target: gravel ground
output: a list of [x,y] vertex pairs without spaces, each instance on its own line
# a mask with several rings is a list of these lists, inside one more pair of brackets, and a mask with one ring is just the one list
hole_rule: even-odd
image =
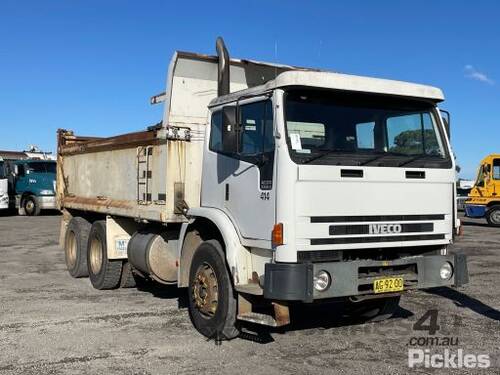
[[[427,337],[427,332],[413,330],[413,326],[426,311],[437,308],[440,329],[434,336],[458,338],[458,345],[449,349],[462,348],[466,353],[489,354],[493,362],[499,360],[494,369],[437,370],[418,368],[417,373],[500,373],[500,229],[489,228],[481,221],[465,220],[465,234],[455,248],[468,254],[471,283],[457,290],[446,288],[406,293],[402,298],[401,306],[394,318],[381,323],[361,324],[335,313],[335,308],[303,311],[299,322],[285,330],[263,331],[260,335],[237,339],[217,345],[212,341],[207,341],[192,328],[186,308],[182,308],[184,297],[182,292],[147,284],[140,288],[99,291],[93,289],[88,279],[72,279],[65,269],[64,254],[57,244],[60,216],[22,217],[0,217],[0,374],[212,374],[276,374],[281,373],[408,374],[408,350],[411,337]],[[444,352],[445,347],[429,347],[432,353]]]

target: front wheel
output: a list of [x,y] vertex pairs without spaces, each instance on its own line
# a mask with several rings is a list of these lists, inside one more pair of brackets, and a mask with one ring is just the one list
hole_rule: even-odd
[[239,336],[239,331],[236,327],[236,301],[229,273],[224,260],[222,247],[218,241],[214,240],[210,240],[201,243],[194,254],[190,268],[188,293],[189,297],[189,313],[194,326],[200,333],[209,338],[220,339],[231,339]]
[[37,216],[39,215],[41,210],[39,204],[34,196],[27,196],[23,201],[23,208],[27,216]]
[[496,227],[500,227],[500,206],[497,205],[490,208],[488,210],[486,214],[486,219],[489,225],[492,226]]

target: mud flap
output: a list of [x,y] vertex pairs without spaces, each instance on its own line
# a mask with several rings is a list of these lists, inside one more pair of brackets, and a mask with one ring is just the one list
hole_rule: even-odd
[[469,276],[467,264],[467,258],[465,254],[454,254],[454,263],[455,271],[454,282],[453,287],[459,287],[469,283]]

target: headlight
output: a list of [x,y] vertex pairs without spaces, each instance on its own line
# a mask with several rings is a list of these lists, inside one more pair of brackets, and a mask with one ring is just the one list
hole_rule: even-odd
[[442,280],[450,280],[453,275],[453,266],[448,262],[446,262],[441,266],[440,271],[440,276]]
[[321,270],[315,274],[313,281],[314,289],[320,292],[322,292],[326,290],[330,287],[331,282],[331,278],[328,272],[323,270]]
[[42,190],[38,193],[41,195],[54,195],[54,191],[52,190]]

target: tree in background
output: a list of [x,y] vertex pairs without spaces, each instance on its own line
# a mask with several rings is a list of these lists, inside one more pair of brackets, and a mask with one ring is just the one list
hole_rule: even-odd
[[[390,151],[393,152],[411,155],[412,154],[440,155],[439,146],[434,131],[435,130],[427,129],[423,130],[424,138],[424,142],[422,142],[422,130],[418,129],[419,130],[411,130],[403,131],[394,138],[394,144],[390,147]],[[425,152],[423,148],[425,144]]]

